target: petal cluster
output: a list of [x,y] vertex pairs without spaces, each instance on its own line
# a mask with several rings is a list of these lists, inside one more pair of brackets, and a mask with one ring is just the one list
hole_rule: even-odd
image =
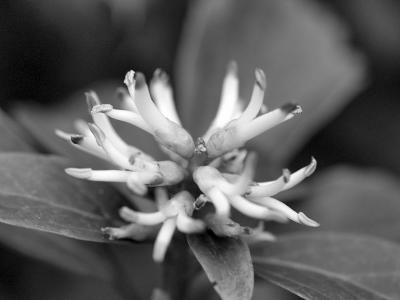
[[[266,221],[285,222],[289,220],[305,225],[314,227],[319,225],[302,212],[297,213],[284,203],[274,198],[277,193],[290,189],[312,174],[317,166],[314,157],[309,165],[293,173],[288,170],[283,170],[282,175],[272,181],[255,182],[253,178],[256,164],[256,154],[243,148],[248,141],[275,126],[292,118],[301,112],[301,106],[290,103],[269,112],[263,101],[267,84],[264,72],[260,69],[256,69],[254,87],[248,104],[245,108],[239,97],[239,83],[236,63],[232,62],[228,67],[223,83],[220,104],[214,119],[204,135],[195,139],[183,128],[174,103],[173,94],[167,74],[158,68],[148,86],[143,73],[131,71],[127,73],[124,82],[127,87],[118,89],[116,94],[120,101],[120,107],[116,108],[109,104],[102,104],[94,92],[85,93],[92,122],[87,123],[81,120],[74,122],[78,133],[71,134],[56,129],[56,134],[78,148],[110,163],[111,169],[97,170],[89,168],[67,168],[66,173],[74,177],[87,180],[124,183],[133,194],[140,195],[150,202],[154,203],[154,211],[137,211],[128,207],[121,208],[120,215],[127,225],[117,228],[104,228],[103,231],[112,239],[130,238],[138,240],[144,237],[138,233],[143,227],[151,227],[158,230],[153,253],[154,260],[161,262],[176,230],[188,234],[202,232],[209,229],[218,235],[235,236],[239,235],[263,237],[271,241],[274,237],[260,227],[253,230],[241,226],[230,219],[232,207],[248,217]],[[120,137],[111,124],[110,119],[126,122],[146,132],[155,139],[165,156],[162,160],[157,160],[136,147],[128,144]],[[201,210],[207,202],[213,205],[213,213],[201,214]]]

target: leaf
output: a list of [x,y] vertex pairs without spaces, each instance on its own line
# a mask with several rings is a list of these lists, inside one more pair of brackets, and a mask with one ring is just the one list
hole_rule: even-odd
[[279,167],[324,123],[334,116],[359,89],[363,78],[363,64],[359,57],[344,46],[345,30],[323,9],[310,1],[284,1],[274,0],[238,1],[227,0],[217,1],[197,1],[189,13],[178,59],[177,72],[180,106],[185,118],[185,122],[196,135],[203,133],[214,116],[218,103],[223,78],[228,61],[232,59],[237,60],[239,66],[241,97],[248,101],[254,81],[254,68],[259,67],[265,69],[268,85],[265,104],[271,109],[293,100],[303,106],[303,114],[291,121],[281,125],[255,140],[253,144],[263,152],[265,165],[271,168],[271,163]]
[[21,127],[9,117],[1,109],[0,111],[0,151],[4,152],[13,151],[17,151],[30,152],[34,150],[34,149],[31,137],[26,133],[22,127]]
[[400,249],[398,245],[393,243],[371,237],[345,234],[325,233],[290,235],[279,239],[276,243],[263,243],[256,245],[252,251],[254,266],[256,274],[288,290],[305,299],[398,299],[400,295]]
[[107,254],[101,245],[74,240],[52,234],[14,226],[10,226],[5,224],[1,224],[0,229],[0,239],[2,243],[23,254],[51,264],[59,268],[81,274],[93,276],[105,280],[111,280],[113,273],[113,266],[109,259],[107,259]]
[[[45,146],[49,151],[69,157],[81,167],[106,167],[110,165],[93,156],[76,149],[65,141],[56,136],[54,132],[55,129],[60,129],[67,132],[75,133],[77,132],[73,125],[74,121],[78,119],[89,120],[90,117],[88,111],[83,90],[76,93],[69,98],[52,105],[42,107],[36,104],[20,104],[14,109],[14,113],[17,119],[31,132],[33,136]],[[149,135],[131,125],[116,121],[113,124],[118,132],[126,141],[150,154],[160,155],[153,138]],[[118,108],[118,104],[115,95],[116,87],[123,85],[122,80],[119,85],[115,83],[103,83],[95,85],[92,88],[99,96],[102,103],[109,103]]]
[[218,237],[210,233],[198,235],[188,235],[188,241],[191,249],[205,271],[209,279],[222,299],[226,299],[233,300],[238,299],[242,300],[251,299],[253,291],[254,280],[253,267],[251,261],[250,253],[247,244],[240,239]]
[[[400,242],[400,219],[398,213],[400,209],[400,188],[398,179],[386,173],[374,169],[343,167],[333,167],[322,173],[315,172],[313,179],[305,191],[304,200],[300,204],[293,203],[292,207],[303,212],[321,224],[320,228],[311,230],[315,230],[365,234],[372,235]],[[270,230],[274,232],[289,232],[310,230],[296,224],[288,224],[284,226],[278,225]]]
[[119,225],[121,221],[117,215],[118,210],[124,203],[121,196],[113,189],[103,184],[98,184],[72,178],[64,174],[64,168],[70,166],[67,161],[58,157],[29,154],[5,153],[0,155],[0,221],[12,225],[40,230],[78,239],[100,242],[108,241],[102,234],[100,229],[105,226]]

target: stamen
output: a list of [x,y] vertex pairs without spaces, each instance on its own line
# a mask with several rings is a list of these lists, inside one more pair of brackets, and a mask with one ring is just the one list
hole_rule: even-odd
[[125,110],[114,109],[111,105],[107,104],[103,104],[101,105],[93,106],[92,113],[103,113],[112,118],[121,121],[128,123],[145,131],[151,134],[153,134],[154,133],[152,129],[143,119],[140,115],[134,112]]
[[175,231],[176,227],[176,222],[175,218],[171,218],[166,220],[165,220],[158,234],[154,244],[153,253],[153,260],[157,262],[161,262],[163,261],[169,245],[171,241]]
[[129,94],[126,90],[125,88],[118,88],[116,91],[116,95],[119,100],[121,104],[121,107],[126,110],[138,113],[137,108],[134,102],[134,100]]
[[101,104],[96,93],[92,91],[85,93],[88,105],[89,111],[92,117],[94,122],[107,136],[115,146],[117,148],[124,153],[129,153],[133,147],[129,147],[119,136],[114,129],[107,116],[103,114],[97,113],[93,113],[92,111],[94,107]]
[[263,104],[264,95],[266,87],[266,79],[263,70],[257,68],[255,71],[255,76],[256,80],[253,89],[252,95],[249,103],[246,109],[235,123],[234,122],[235,126],[239,126],[247,123],[254,119],[258,114]]
[[286,104],[280,108],[272,111],[266,114],[260,116],[248,123],[242,126],[238,126],[236,134],[238,140],[244,143],[255,137],[279,124],[292,118],[297,114],[301,113],[301,106],[294,104]]
[[114,163],[120,167],[124,169],[128,169],[132,170],[133,166],[129,163],[129,158],[120,152],[108,139],[104,133],[99,127],[94,124],[90,123],[88,123],[89,128],[96,139],[97,144],[102,147],[107,154],[110,160]]
[[298,213],[296,212],[285,204],[273,198],[269,197],[265,197],[263,198],[259,198],[251,199],[251,201],[264,206],[270,209],[280,212],[286,216],[291,220],[298,223],[308,226],[314,227],[318,227],[320,225],[315,221],[313,220],[308,217],[303,213]]
[[156,69],[150,84],[150,89],[151,95],[162,114],[170,120],[180,125],[182,124],[177,113],[174,100],[173,95],[172,89],[169,83],[169,77],[164,71],[160,69]]
[[275,212],[265,207],[256,204],[249,201],[241,196],[236,195],[229,197],[229,201],[232,206],[243,214],[253,218],[265,220],[272,220],[280,222],[286,222],[287,218],[285,216]]
[[280,192],[283,188],[289,181],[291,176],[289,170],[284,168],[282,176],[275,180],[274,181],[264,182],[257,183],[256,185],[251,185],[245,195],[245,196],[250,198],[261,197],[272,196]]
[[142,225],[151,226],[159,224],[165,221],[166,219],[165,215],[161,212],[159,211],[151,213],[144,213],[135,211],[127,207],[122,207],[119,212],[122,219],[123,219],[128,222],[135,223]]
[[151,99],[147,85],[143,74],[137,73],[136,79],[137,83],[137,87],[136,92],[137,96],[136,103],[138,110],[145,121],[154,131],[154,135],[157,141],[164,146],[185,158],[190,158],[193,154],[195,145],[192,138],[187,131],[177,124],[164,117]]
[[317,162],[314,157],[312,157],[311,162],[308,166],[302,168],[295,172],[290,176],[290,180],[286,183],[282,190],[283,191],[287,190],[295,186],[301,182],[306,178],[312,175],[316,169],[317,165]]
[[237,74],[237,63],[233,61],[229,63],[225,77],[223,83],[220,102],[218,108],[217,113],[209,128],[203,137],[206,141],[208,140],[215,130],[215,129],[224,127],[227,123],[231,121],[231,118],[234,114],[237,108],[237,103],[239,100],[239,82]]

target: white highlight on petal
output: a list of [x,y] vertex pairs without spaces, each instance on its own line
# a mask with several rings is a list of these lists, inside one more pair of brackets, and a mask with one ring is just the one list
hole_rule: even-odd
[[156,69],[150,84],[150,90],[152,97],[161,113],[167,118],[172,121],[180,125],[182,124],[177,113],[174,100],[173,95],[172,89],[169,83],[169,77],[164,71],[160,69]]
[[203,137],[206,142],[217,128],[221,128],[228,124],[232,119],[233,115],[237,112],[239,97],[239,81],[237,73],[237,66],[236,62],[230,62],[228,66],[226,74],[223,83],[220,101],[218,109],[216,115],[209,128]]
[[282,190],[283,191],[287,190],[295,186],[301,182],[306,178],[312,175],[316,169],[317,165],[317,162],[313,156],[310,164],[306,166],[291,174],[290,179],[285,185]]
[[139,224],[144,225],[150,226],[159,224],[165,221],[166,219],[165,215],[161,212],[159,211],[151,213],[144,213],[135,211],[127,207],[122,207],[119,212],[122,219],[126,220],[125,221]]
[[158,234],[154,244],[153,253],[153,260],[157,262],[161,262],[163,261],[169,245],[170,245],[173,236],[176,228],[176,222],[175,218],[171,218],[166,220],[165,220]]
[[132,172],[128,171],[110,170],[93,170],[90,168],[68,168],[64,171],[69,175],[77,178],[84,179],[93,181],[116,182],[125,182],[129,176]]

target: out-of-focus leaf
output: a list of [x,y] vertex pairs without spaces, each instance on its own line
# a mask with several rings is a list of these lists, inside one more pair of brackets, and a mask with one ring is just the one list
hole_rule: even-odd
[[258,138],[253,144],[263,151],[265,165],[271,166],[268,162],[279,166],[292,155],[313,132],[342,108],[355,92],[359,90],[363,75],[363,64],[359,57],[347,49],[343,44],[346,32],[325,10],[308,1],[281,1],[277,0],[235,1],[230,0],[216,1],[197,1],[188,16],[178,63],[178,80],[180,105],[186,122],[195,135],[201,134],[215,115],[223,78],[228,61],[233,59],[238,61],[241,84],[241,97],[248,100],[254,80],[253,70],[257,67],[262,67],[266,73],[268,84],[265,104],[271,109],[291,101],[299,102],[303,108],[303,114],[295,119],[272,130],[267,134]]
[[314,231],[316,230],[368,234],[386,238],[391,240],[400,241],[400,220],[399,216],[400,206],[400,192],[399,181],[394,177],[379,171],[346,167],[336,167],[321,174],[315,173],[314,179],[309,185],[304,194],[304,201],[298,204],[291,205],[296,209],[304,212],[322,225],[318,228],[306,228],[297,224],[291,224],[275,226],[271,230],[275,232],[287,232],[303,230]]
[[343,234],[323,233],[325,234],[307,234],[282,237],[275,243],[258,244],[252,250],[254,266],[256,274],[306,299],[398,299],[400,295],[400,247],[396,244],[366,236],[349,235]]
[[[83,90],[71,96],[70,98],[55,105],[51,105],[44,107],[32,104],[22,104],[15,109],[14,113],[17,119],[48,149],[52,152],[64,155],[70,158],[81,167],[94,167],[98,168],[108,166],[108,164],[93,156],[78,150],[68,143],[55,135],[54,130],[59,129],[73,133],[77,132],[73,125],[74,121],[78,119],[91,120],[88,111]],[[151,136],[139,129],[131,125],[117,121],[112,123],[115,125],[116,130],[126,141],[150,154],[160,155],[157,147]],[[98,94],[102,103],[109,103],[118,108],[119,103],[115,95],[116,88],[123,85],[122,80],[119,84],[115,83],[106,83],[95,85],[91,88]]]
[[0,238],[1,242],[23,254],[51,264],[63,269],[78,273],[97,277],[106,280],[110,280],[113,275],[113,268],[110,260],[108,259],[104,248],[98,244],[89,243],[70,239],[52,234],[14,226],[10,226],[5,224],[1,224],[0,229]]
[[121,297],[120,290],[116,289],[110,282],[106,282],[100,279],[67,272],[42,263],[37,261],[18,256],[13,253],[2,251],[2,264],[1,285],[6,287],[10,293],[10,297],[3,297],[0,299],[18,299],[31,300],[35,299],[48,300],[65,300],[69,299],[80,300],[90,299],[105,300],[140,299],[134,295],[128,298]]
[[352,1],[345,1],[341,0],[336,2],[336,4],[345,16],[347,20],[353,27],[359,41],[366,50],[379,65],[378,67],[385,67],[390,69],[399,67],[400,59],[400,35],[398,29],[400,26],[400,4],[396,1],[364,1],[360,0]]
[[31,144],[32,140],[30,136],[25,132],[23,128],[16,123],[2,111],[0,109],[0,151],[4,152],[13,151],[31,152],[35,148]]
[[249,250],[247,245],[242,240],[238,239],[223,237],[218,237],[210,233],[199,235],[188,235],[188,241],[190,246],[196,257],[202,266],[215,289],[221,297],[223,299],[235,300],[236,299],[240,300],[251,299],[253,291],[254,278],[253,269]]
[[71,165],[67,161],[55,156],[47,156],[28,154],[5,153],[0,155],[0,221],[12,225],[40,230],[78,239],[101,242],[108,241],[102,234],[100,229],[105,226],[119,225],[121,221],[117,215],[118,210],[124,203],[122,197],[113,189],[106,185],[89,182],[72,178],[65,174],[63,169]]

